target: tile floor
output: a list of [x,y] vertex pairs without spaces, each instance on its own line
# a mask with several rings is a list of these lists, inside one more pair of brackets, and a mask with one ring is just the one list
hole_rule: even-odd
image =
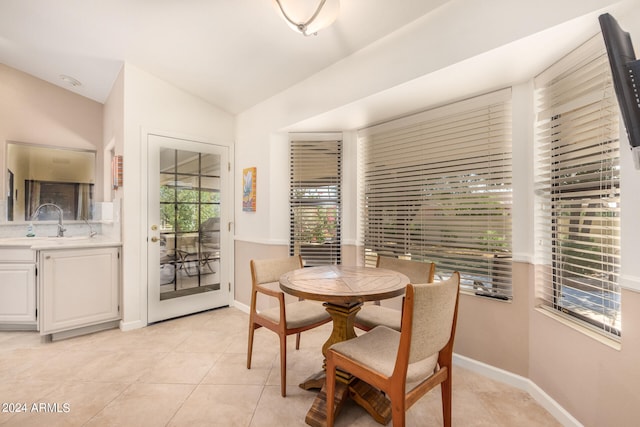
[[[277,335],[263,329],[256,331],[252,370],[246,370],[248,315],[234,308],[224,308],[161,323],[126,333],[116,329],[50,343],[42,343],[38,334],[33,332],[0,332],[0,426],[17,426],[186,426],[265,427],[304,426],[305,415],[313,400],[315,393],[300,389],[297,384],[322,366],[320,347],[329,335],[330,324],[303,334],[300,351],[294,348],[294,337],[290,337],[288,357],[287,398],[280,397]],[[526,393],[458,367],[454,371],[453,426],[558,426],[557,422]],[[442,426],[439,390],[433,390],[408,411],[407,426]],[[337,419],[336,426],[378,426],[361,407],[347,403]]]

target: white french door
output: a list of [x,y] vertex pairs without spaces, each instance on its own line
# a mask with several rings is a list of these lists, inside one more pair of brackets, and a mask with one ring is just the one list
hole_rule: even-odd
[[148,323],[154,322],[227,305],[230,300],[228,257],[228,228],[230,200],[227,189],[229,174],[227,166],[229,162],[228,147],[150,134],[148,138],[148,211],[147,234],[148,270]]

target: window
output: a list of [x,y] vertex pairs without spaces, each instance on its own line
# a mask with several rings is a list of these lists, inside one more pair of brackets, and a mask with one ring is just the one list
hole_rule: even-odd
[[512,200],[511,115],[510,90],[505,90],[462,101],[359,131],[361,158],[363,228],[362,232],[366,265],[374,265],[377,255],[391,256],[436,263],[438,276],[442,277],[459,270],[462,277],[461,286],[479,295],[504,299],[511,299],[511,210]]
[[291,140],[290,145],[290,255],[302,255],[306,266],[311,266],[341,263],[341,192],[342,166],[342,141],[335,139],[330,140]]
[[621,328],[620,309],[619,266],[620,222],[619,134],[618,111],[608,61],[602,39],[599,34],[555,64],[535,79],[537,105],[536,180],[537,205],[536,228],[538,245],[537,292],[541,305],[563,313],[610,336],[619,336]]

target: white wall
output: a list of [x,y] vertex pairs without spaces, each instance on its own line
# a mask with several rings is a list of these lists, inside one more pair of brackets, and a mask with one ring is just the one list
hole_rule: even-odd
[[[557,59],[599,31],[597,16],[604,11],[610,11],[640,44],[640,5],[635,1],[522,1],[495,0],[483,2],[452,1],[428,16],[239,115],[237,119],[236,168],[257,166],[259,201],[257,213],[244,214],[236,202],[236,237],[242,250],[236,252],[237,297],[246,305],[248,259],[265,256],[269,251],[264,245],[273,244],[273,253],[281,253],[288,237],[288,208],[283,195],[288,189],[287,170],[286,131],[349,131],[413,112],[513,84],[514,196],[514,303],[502,303],[463,295],[455,352],[529,379],[558,404],[586,426],[616,425],[630,426],[637,422],[637,408],[640,403],[640,345],[640,292],[623,290],[623,342],[616,346],[593,338],[583,330],[565,324],[538,311],[535,306],[533,218],[533,133],[534,119],[532,78]],[[622,150],[622,260],[622,285],[639,291],[640,264],[633,261],[640,253],[640,239],[634,222],[640,209],[640,196],[636,190],[640,176],[632,167],[629,152]],[[344,185],[355,191],[354,175],[349,174]],[[357,222],[356,212],[350,209],[348,221]],[[345,169],[355,168],[355,163],[345,163]],[[501,334],[486,333],[499,327]]]
[[[96,151],[97,156],[96,167],[96,188],[102,188],[102,122],[103,106],[96,102],[4,65],[0,63],[0,170],[6,171],[7,140],[33,144]],[[0,223],[5,221],[6,192],[2,191],[3,196],[0,200]],[[0,175],[0,188],[6,189],[6,172]],[[101,194],[96,193],[96,200],[101,201]]]
[[[280,188],[288,185],[286,157],[279,157],[280,164],[269,161],[277,145],[286,144],[286,131],[347,131],[446,102],[506,86],[513,82],[526,81],[556,58],[573,47],[588,34],[595,34],[598,29],[596,18],[599,10],[615,2],[609,0],[516,2],[505,0],[478,2],[454,0],[402,29],[271,98],[238,115],[236,133],[236,168],[258,166],[259,189]],[[286,226],[260,226],[273,223],[272,219],[286,223],[288,216],[287,205],[271,199],[259,190],[259,206],[256,213],[243,213],[236,202],[236,232],[238,240],[286,241],[288,230]]]
[[[105,125],[114,127],[105,131],[105,137],[109,139],[116,138],[116,153],[122,152],[124,159],[124,181],[122,189],[117,196],[122,198],[123,284],[123,310],[122,329],[130,329],[147,325],[146,238],[147,234],[146,179],[146,144],[148,132],[175,137],[179,137],[232,147],[234,135],[234,120],[231,115],[161,80],[130,64],[125,64],[122,76],[118,80],[105,107],[112,114]],[[121,121],[116,115],[121,111],[123,115]]]

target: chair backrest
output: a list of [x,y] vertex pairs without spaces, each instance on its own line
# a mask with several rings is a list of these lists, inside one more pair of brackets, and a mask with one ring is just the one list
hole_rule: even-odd
[[409,278],[410,283],[415,284],[429,283],[433,282],[435,273],[435,264],[410,260],[401,259],[394,257],[378,256],[377,263],[377,267],[391,270],[399,272],[405,275]]
[[301,255],[297,255],[283,258],[269,259],[251,260],[250,264],[251,268],[253,286],[267,283],[278,282],[280,277],[287,272],[303,267]]
[[212,217],[202,222],[199,228],[199,236],[200,244],[208,248],[219,249],[220,245],[220,217]]
[[[408,335],[404,339],[410,338],[410,345],[408,363],[414,363],[425,359],[441,351],[452,339],[455,332],[455,321],[457,317],[458,296],[460,279],[459,272],[454,272],[449,279],[439,282],[426,284],[408,285],[405,301],[402,335]],[[413,305],[409,310],[409,303]]]

